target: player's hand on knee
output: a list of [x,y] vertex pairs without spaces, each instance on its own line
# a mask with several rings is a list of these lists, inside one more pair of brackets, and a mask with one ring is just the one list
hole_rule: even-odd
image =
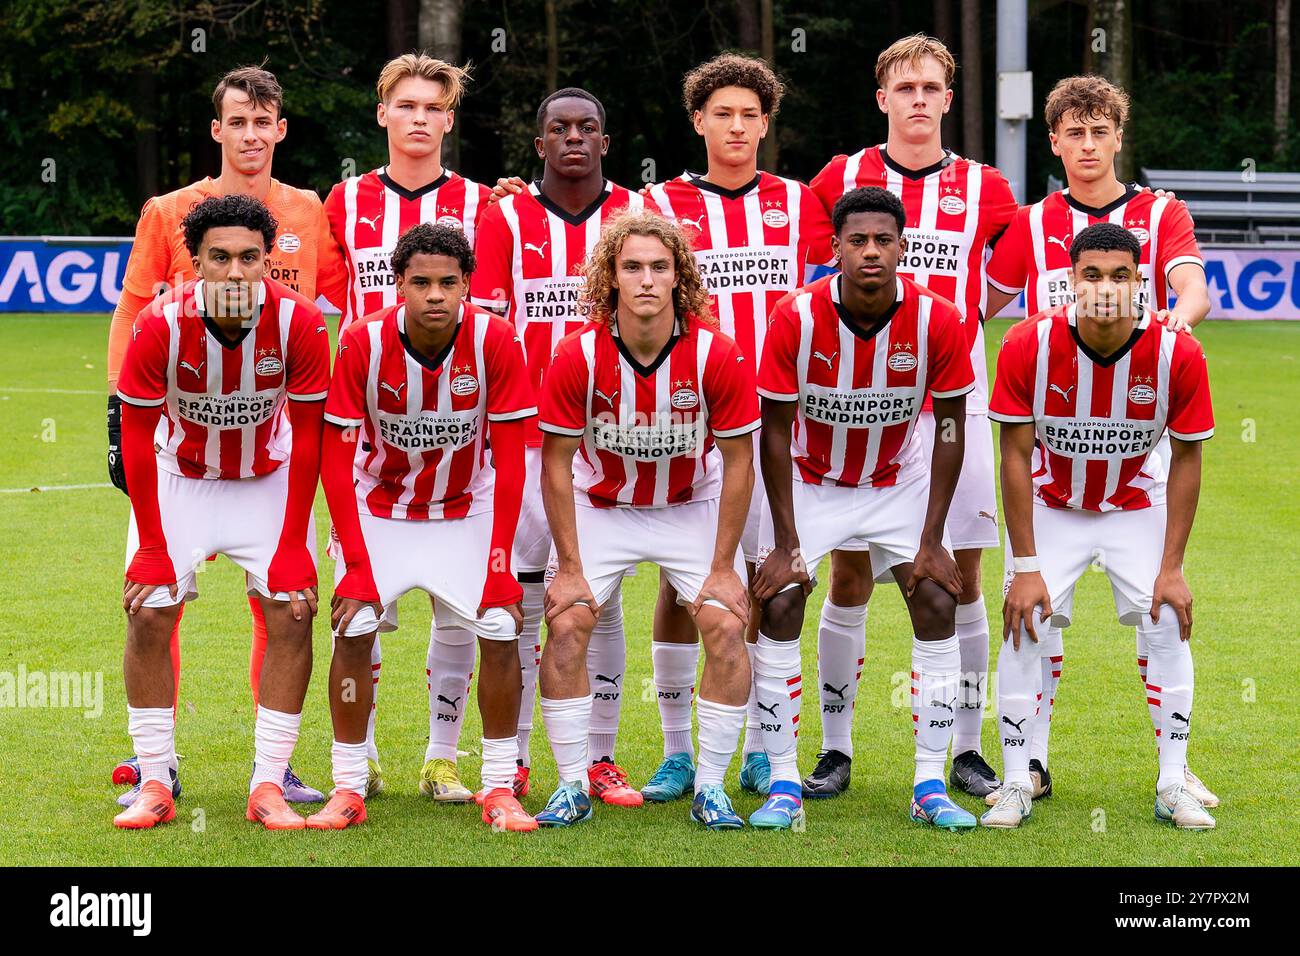
[[954,558],[941,544],[931,544],[923,541],[918,549],[913,565],[913,569],[905,588],[906,596],[911,597],[917,586],[925,578],[932,580],[954,597],[959,597],[962,587],[962,581],[960,571]]
[[1181,570],[1160,571],[1153,588],[1153,596],[1150,615],[1153,622],[1158,624],[1160,616],[1160,605],[1167,604],[1173,608],[1179,622],[1181,640],[1186,641],[1190,639],[1192,627],[1192,595]]
[[290,591],[290,605],[295,621],[304,621],[304,616],[312,617],[317,613],[318,605],[317,589],[313,586],[303,589]]
[[720,603],[747,625],[749,621],[750,609],[749,593],[733,567],[713,569],[704,582],[698,595],[692,604],[693,613],[698,614],[705,601],[710,599]]
[[346,636],[346,631],[356,614],[366,607],[372,608],[378,620],[382,613],[380,606],[376,603],[342,596],[336,591],[331,600],[331,631],[337,637]]
[[544,616],[549,625],[556,617],[571,607],[580,604],[588,608],[594,617],[598,616],[599,610],[593,594],[585,577],[579,572],[560,570],[547,588],[544,600]]
[[[521,601],[516,603],[502,606],[504,610],[508,613],[514,623],[516,636],[521,635],[523,624],[523,614]],[[480,606],[477,611],[476,618],[481,620],[487,609],[485,606]]]
[[753,583],[753,595],[760,601],[767,601],[793,583],[797,583],[803,588],[805,595],[811,591],[812,583],[804,560],[799,548],[789,549],[778,547],[772,550],[757,568]]
[[1039,642],[1034,619],[1035,608],[1040,609],[1039,623],[1046,623],[1053,613],[1049,593],[1040,572],[1016,572],[1005,599],[1003,613],[1004,623],[1003,640],[1011,639],[1015,651],[1020,649],[1020,636],[1023,629],[1035,643]]

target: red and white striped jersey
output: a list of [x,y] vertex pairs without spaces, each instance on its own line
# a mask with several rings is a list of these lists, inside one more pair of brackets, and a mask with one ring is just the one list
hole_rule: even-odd
[[137,406],[164,406],[155,437],[159,468],[189,478],[224,479],[248,478],[272,473],[288,460],[293,441],[285,407],[286,400],[317,401],[325,399],[330,377],[328,329],[318,307],[285,285],[266,278],[260,283],[255,321],[243,328],[239,340],[231,343],[205,312],[202,280],[195,278],[155,299],[137,318],[118,383],[119,398]]
[[605,322],[591,322],[560,343],[544,387],[539,424],[543,431],[583,438],[574,462],[574,484],[578,501],[596,507],[658,507],[719,497],[721,485],[721,455],[711,453],[715,439],[747,435],[761,426],[752,366],[732,340],[692,317],[685,332],[677,331],[651,366],[640,366]]
[[758,365],[769,314],[780,298],[810,280],[812,267],[832,262],[830,218],[824,207],[805,184],[760,171],[751,183],[734,190],[723,189],[689,172],[651,189],[651,196],[664,215],[675,220],[690,240],[721,331],[735,341],[755,369]]
[[536,415],[535,398],[528,383],[521,345],[512,328],[501,318],[462,301],[457,328],[443,354],[430,359],[411,348],[406,331],[405,306],[391,306],[354,324],[342,337],[325,411],[326,422],[359,429],[359,447],[353,466],[359,511],[376,517],[418,520],[462,517],[491,510],[494,470],[488,461],[487,422],[512,420]]
[[1149,457],[1165,430],[1182,441],[1199,441],[1212,437],[1214,425],[1206,362],[1201,345],[1190,334],[1172,332],[1144,310],[1127,344],[1107,358],[1092,351],[1079,336],[1074,304],[1043,311],[1011,327],[1002,343],[989,415],[1000,422],[1033,422],[1037,432],[1031,467],[1036,502],[1052,507],[1102,512],[1145,508],[1165,501],[1164,467]]
[[1165,309],[1168,303],[1168,272],[1182,263],[1205,265],[1194,235],[1193,221],[1182,202],[1130,186],[1118,200],[1101,209],[1086,207],[1072,198],[1067,190],[1057,191],[1031,206],[1021,208],[997,244],[988,266],[988,280],[996,287],[1010,294],[1025,290],[1027,316],[1074,302],[1070,279],[1069,249],[1075,235],[1086,227],[1103,221],[1125,226],[1142,246],[1139,267],[1142,279],[1137,301],[1148,308]]
[[348,276],[346,300],[343,304],[340,332],[359,318],[397,304],[398,298],[390,260],[400,236],[414,226],[426,222],[462,229],[473,248],[478,220],[487,203],[489,189],[446,169],[438,179],[413,192],[392,181],[385,167],[336,183],[324,204],[332,236],[345,257]]
[[[606,181],[602,193],[588,208],[572,216],[540,192],[540,182],[532,182],[524,192],[506,197],[486,209],[480,222],[475,252],[477,264],[470,286],[473,304],[505,314],[522,337],[531,383],[536,394],[541,395],[544,376],[559,341],[586,323],[577,306],[583,282],[581,267],[600,236],[602,225],[626,209],[656,209],[638,194]],[[529,426],[528,445],[539,446],[542,438],[535,426]]]
[[904,234],[910,247],[900,258],[898,273],[956,304],[976,379],[976,387],[967,398],[967,412],[982,413],[987,409],[988,380],[982,324],[987,303],[985,266],[989,248],[1011,221],[1018,206],[1008,183],[998,170],[946,151],[945,159],[926,169],[910,170],[891,160],[883,144],[846,156],[837,156],[813,179],[811,187],[829,211],[843,194],[857,187],[878,186],[901,197],[907,216]]
[[774,310],[758,379],[758,393],[770,400],[799,403],[792,431],[791,453],[803,482],[844,486],[890,486],[926,475],[930,471],[914,426],[926,394],[945,399],[970,393],[976,380],[959,326],[961,316],[954,305],[907,278],[898,276],[896,305],[869,335],[854,328],[840,310],[840,274],[818,280],[782,300]]

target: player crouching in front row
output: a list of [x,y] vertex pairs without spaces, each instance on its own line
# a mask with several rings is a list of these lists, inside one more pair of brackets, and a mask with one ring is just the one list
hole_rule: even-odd
[[366,820],[367,724],[371,706],[371,649],[377,631],[397,628],[397,600],[408,591],[420,589],[432,596],[439,629],[461,628],[479,637],[481,658],[478,700],[483,722],[483,820],[500,830],[530,831],[538,826],[513,796],[520,694],[518,635],[522,626],[521,589],[509,567],[524,481],[524,421],[537,413],[520,342],[508,322],[465,301],[474,258],[462,231],[425,223],[399,238],[391,262],[401,303],[368,316],[344,331],[326,406],[321,477],[342,554],[332,604],[334,647],[329,683],[334,735],[332,754],[335,789],[326,808],[306,820],[311,828],[340,829]]
[[593,320],[560,342],[544,382],[539,426],[543,432],[542,493],[558,566],[544,598],[549,631],[540,668],[541,707],[562,782],[536,820],[543,826],[567,827],[592,816],[587,754],[592,702],[586,667],[588,645],[601,605],[612,599],[627,568],[643,561],[657,563],[698,626],[706,655],[697,704],[700,755],[691,816],[711,830],[738,829],[744,826],[721,785],[744,724],[751,675],[742,637],[750,609],[738,549],[753,487],[753,433],[760,426],[753,372],[735,343],[708,323],[709,301],[689,245],[678,228],[657,214],[631,212],[610,221],[588,260],[583,298]]
[[[999,356],[989,416],[1001,424],[1002,491],[1008,531],[1009,584],[1004,607],[1004,644],[998,658],[999,729],[1002,736],[1005,784],[995,806],[980,818],[985,827],[1015,828],[1030,814],[1032,803],[1027,737],[1042,689],[1037,630],[1070,626],[1075,584],[1097,557],[1110,580],[1120,624],[1136,626],[1148,645],[1147,695],[1159,712],[1159,764],[1155,819],[1186,829],[1211,829],[1216,821],[1185,787],[1184,769],[1192,714],[1191,596],[1181,567],[1199,496],[1202,442],[1213,434],[1213,417],[1204,352],[1191,334],[1171,331],[1133,301],[1140,285],[1140,246],[1125,228],[1101,222],[1078,232],[1069,250],[1076,304],[1049,309],[1019,323],[1006,334]],[[1166,479],[1160,456],[1152,452],[1167,429],[1173,452]]]
[[226,554],[246,571],[248,593],[259,595],[269,638],[261,678],[247,816],[270,829],[302,829],[306,822],[284,802],[285,772],[297,740],[311,668],[311,626],[316,607],[315,539],[311,511],[318,476],[322,407],[329,381],[329,340],[322,314],[310,301],[264,275],[278,224],[264,205],[249,196],[231,195],[201,201],[181,223],[197,277],[155,300],[138,316],[117,386],[123,403],[122,446],[132,510],[123,603],[128,615],[124,668],[130,730],[141,772],[140,797],[113,821],[118,828],[147,829],[175,818],[170,766],[175,764],[174,689],[169,643],[183,603],[198,597],[196,571],[209,555]]

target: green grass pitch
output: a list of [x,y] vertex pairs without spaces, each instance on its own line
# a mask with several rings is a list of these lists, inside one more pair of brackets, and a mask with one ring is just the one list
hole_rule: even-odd
[[[202,598],[185,613],[178,742],[185,791],[176,823],[148,833],[118,833],[109,772],[129,752],[121,674],[121,576],[128,502],[110,486],[35,492],[10,489],[104,483],[104,315],[0,317],[0,552],[5,600],[0,633],[0,680],[19,671],[102,674],[102,714],[66,708],[0,708],[0,749],[10,810],[0,833],[0,864],[309,864],[313,865],[610,864],[1251,865],[1300,863],[1292,822],[1297,796],[1296,549],[1300,528],[1300,438],[1294,421],[1300,392],[1300,323],[1211,323],[1199,333],[1208,352],[1218,427],[1205,455],[1205,480],[1186,568],[1195,597],[1196,721],[1190,764],[1224,800],[1213,833],[1176,833],[1152,821],[1155,747],[1136,671],[1133,632],[1117,625],[1103,575],[1090,572],[1080,585],[1051,738],[1055,793],[1018,832],[979,831],[961,836],[922,829],[907,818],[913,747],[907,698],[910,632],[897,589],[880,587],[873,602],[855,732],[857,758],[852,789],[841,799],[810,803],[805,832],[709,834],[689,821],[687,802],[628,810],[598,807],[595,820],[570,831],[515,836],[491,833],[472,806],[433,806],[415,791],[428,727],[424,670],[430,604],[418,594],[403,601],[401,630],[385,638],[377,733],[388,790],[370,803],[368,824],[342,833],[269,834],[243,819],[252,754],[253,713],[247,683],[249,618],[238,569],[222,558],[201,577]],[[648,647],[656,572],[647,566],[624,586],[629,645],[619,759],[639,786],[662,756]],[[327,789],[331,737],[324,682],[329,652],[328,622],[317,621],[315,670],[294,765],[306,781]],[[535,788],[524,804],[536,813],[556,781],[539,715],[533,746]],[[805,694],[801,765],[810,770],[819,738],[816,693]],[[477,786],[479,725],[472,707],[462,736],[462,775]],[[1001,555],[985,557],[983,589],[996,625],[1000,605]],[[805,674],[815,674],[816,616],[824,585],[811,603],[803,641]],[[759,802],[736,787],[734,762],[728,785],[742,814]],[[1001,764],[991,719],[983,743],[995,767]],[[1008,323],[988,327],[990,360]],[[316,526],[323,539],[328,519],[319,496]],[[321,580],[333,580],[322,548]]]

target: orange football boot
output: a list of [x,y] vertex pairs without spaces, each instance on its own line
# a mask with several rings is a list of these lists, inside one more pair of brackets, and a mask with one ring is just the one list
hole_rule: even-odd
[[284,791],[272,782],[263,782],[254,789],[248,799],[246,817],[249,821],[260,822],[267,830],[296,830],[305,828],[307,822],[289,807],[284,798]]
[[629,785],[626,772],[620,767],[610,761],[602,761],[594,764],[589,768],[590,792],[591,797],[601,799],[604,803],[616,806],[633,808],[643,806],[644,798],[640,792]]
[[347,790],[336,790],[324,808],[306,819],[307,828],[326,830],[331,829],[343,829],[350,826],[362,823],[366,820],[366,812],[364,800],[358,792]]
[[127,809],[115,816],[113,822],[116,827],[126,829],[149,829],[160,823],[165,823],[175,819],[175,806],[170,786],[160,781],[150,780],[143,784],[139,795],[135,802]]
[[524,810],[515,797],[511,789],[499,788],[488,792],[484,797],[482,819],[496,830],[511,832],[529,832],[539,829],[536,820]]
[[[522,760],[516,760],[517,765],[512,784],[513,795],[517,800],[529,794],[529,783],[530,767],[523,765]],[[475,792],[475,802],[481,806],[484,802],[485,796],[488,792],[484,787]]]

